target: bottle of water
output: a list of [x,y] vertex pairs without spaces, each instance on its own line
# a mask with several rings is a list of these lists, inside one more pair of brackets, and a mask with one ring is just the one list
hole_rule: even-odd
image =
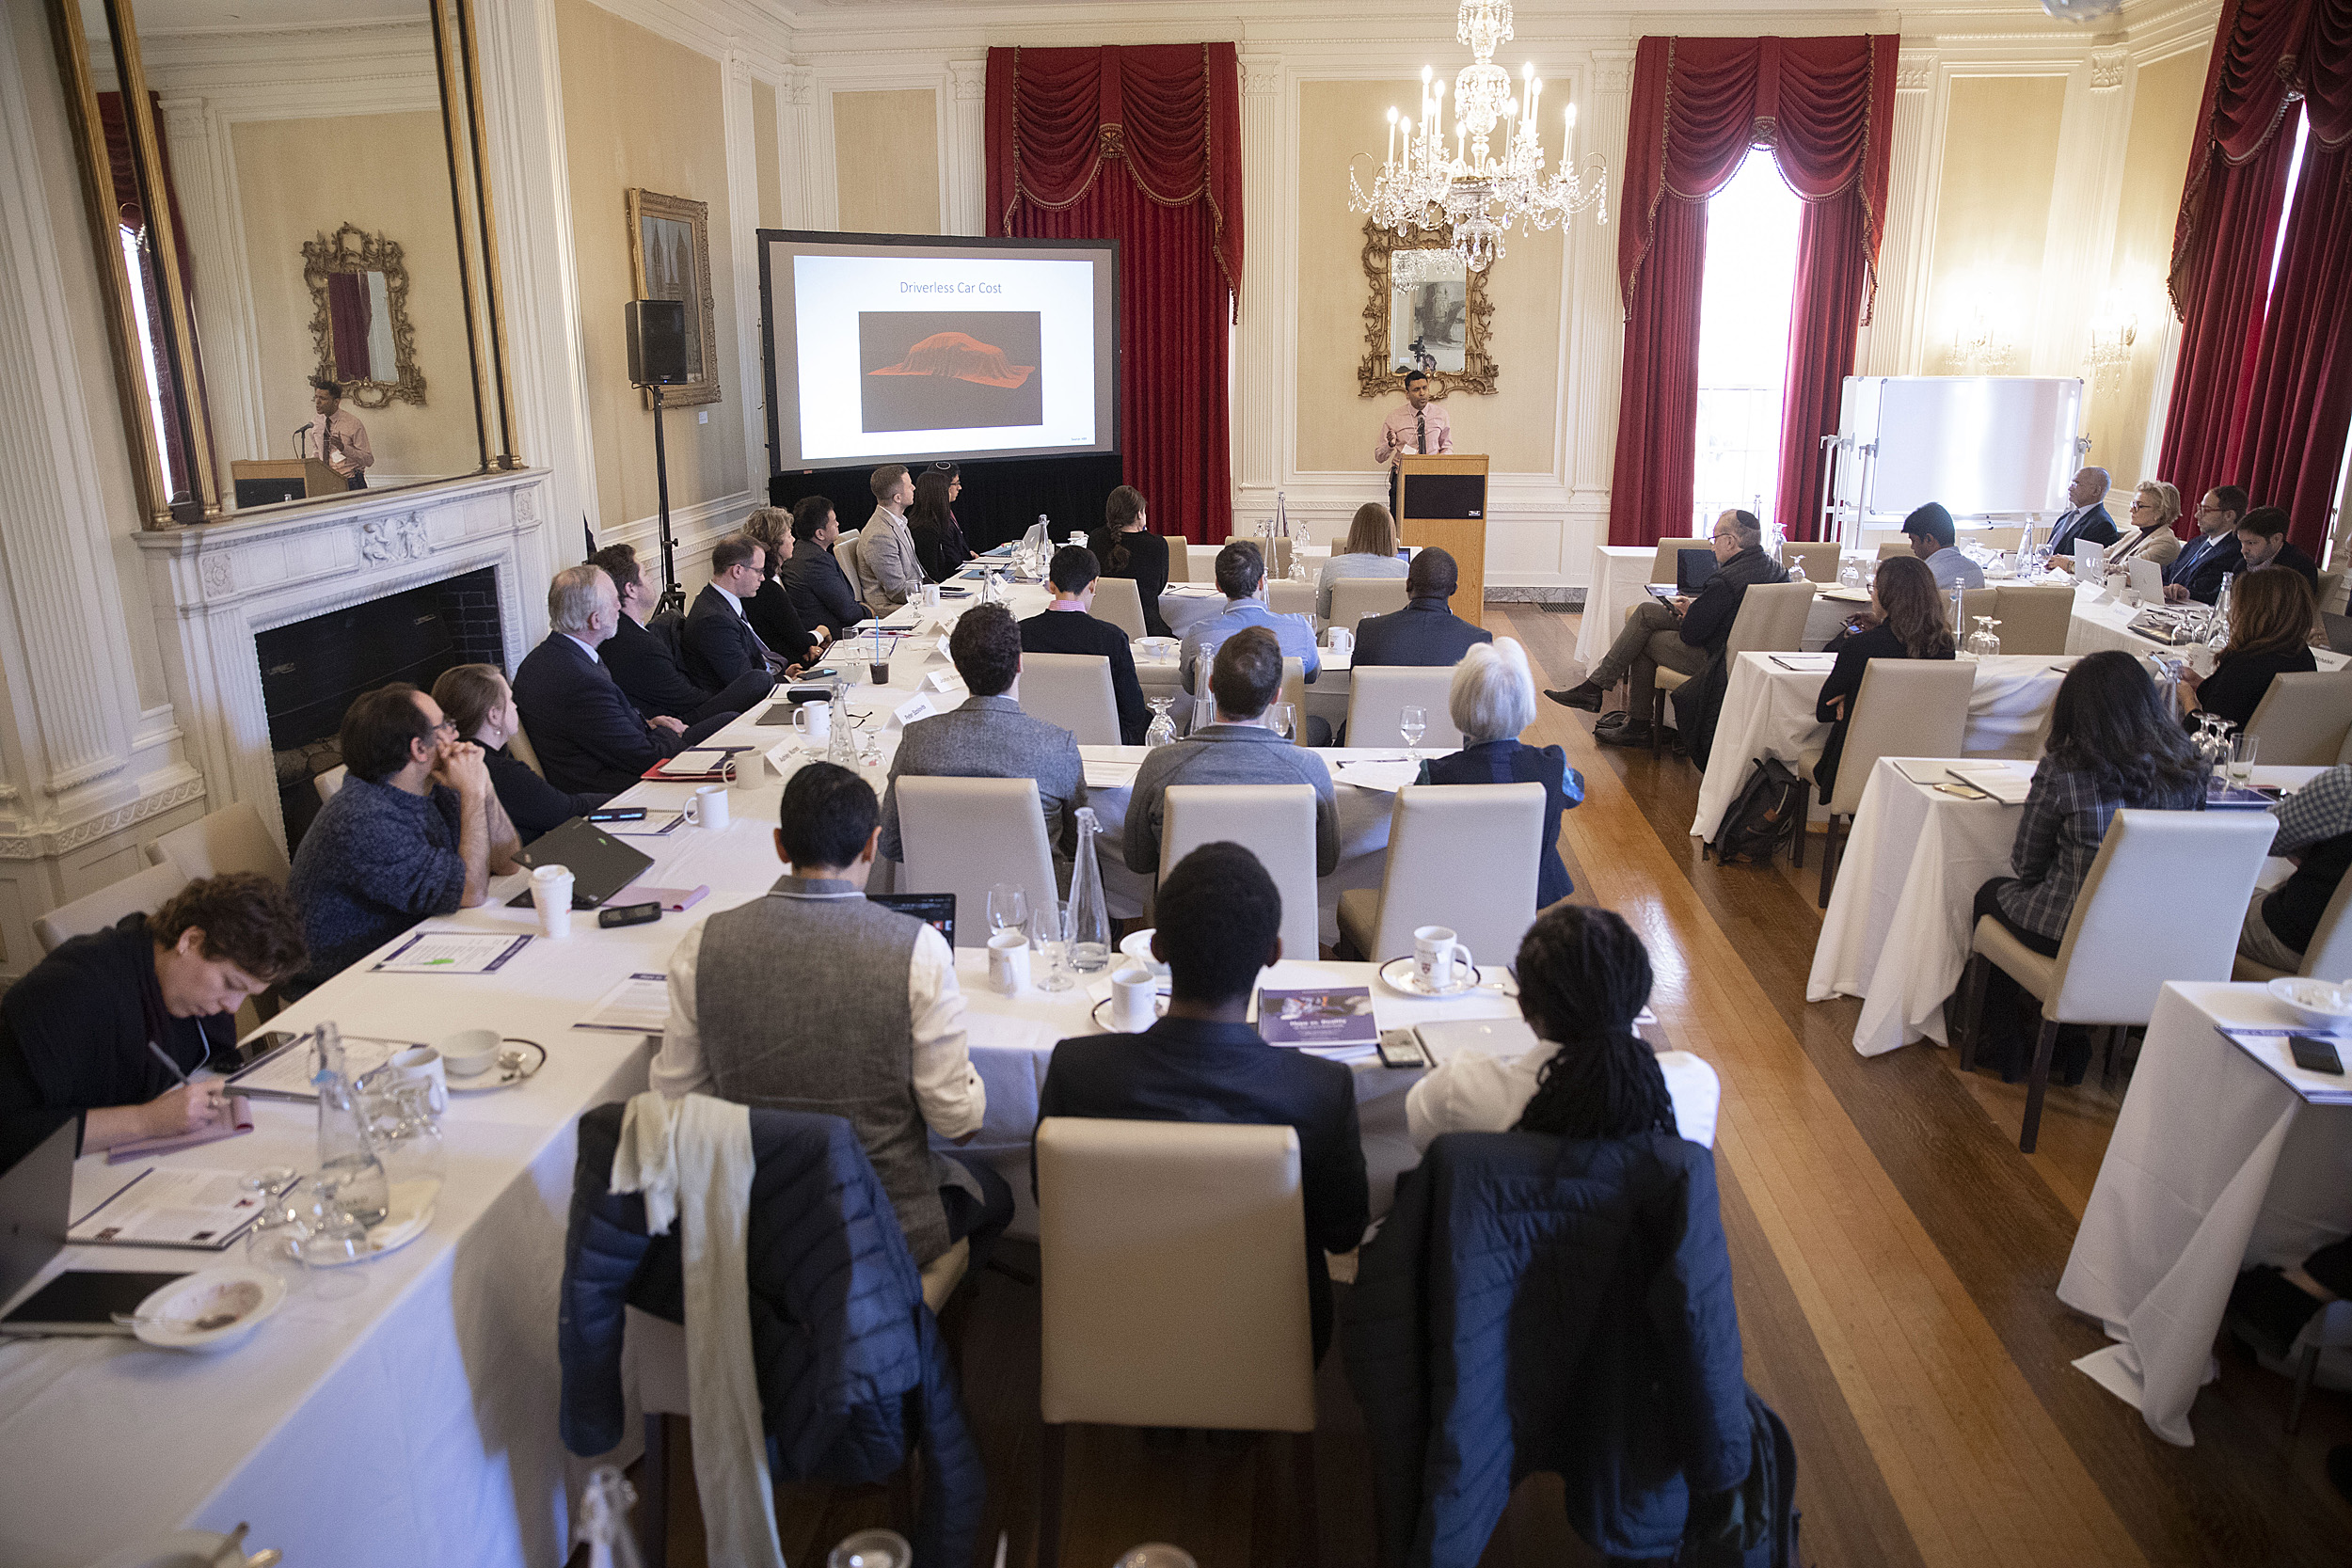
[[1215,701],[1211,689],[1211,676],[1216,650],[1204,646],[1196,656],[1191,732],[1197,734],[1204,727],[1216,721]]
[[1968,624],[1964,611],[1964,589],[1961,583],[1955,582],[1950,591],[1951,622],[1955,636],[1965,633]]
[[1109,919],[1095,847],[1100,822],[1091,807],[1081,807],[1074,813],[1077,832],[1076,858],[1071,882],[1070,934],[1073,967],[1083,976],[1107,969],[1110,956]]
[[2208,622],[2205,640],[2209,648],[2217,655],[2226,647],[2229,640],[2229,625],[2235,574],[2223,574]]
[[381,1224],[390,1209],[389,1180],[376,1152],[356,1086],[347,1069],[345,1051],[336,1023],[323,1022],[313,1038],[313,1084],[319,1094],[317,1132],[321,1188],[331,1191],[338,1206],[361,1227]]

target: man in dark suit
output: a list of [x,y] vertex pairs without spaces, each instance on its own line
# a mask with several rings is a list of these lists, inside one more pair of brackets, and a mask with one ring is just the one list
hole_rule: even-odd
[[2113,545],[2119,536],[2115,524],[2105,507],[2103,499],[2110,487],[2110,477],[2106,469],[2086,466],[2072,480],[2068,493],[2070,507],[2053,525],[2047,550],[2052,556],[2070,556],[2076,542],[2087,540],[2104,546]]
[[740,713],[770,695],[775,677],[764,668],[748,672],[720,691],[698,687],[688,675],[668,637],[647,626],[657,602],[644,582],[642,567],[631,546],[614,544],[589,558],[614,582],[622,612],[614,634],[598,651],[613,678],[642,716],[649,720],[664,715],[688,722],[698,722],[723,713]]
[[2187,544],[2164,569],[2165,597],[2169,603],[2183,603],[2192,599],[2209,605],[2215,602],[2222,577],[2246,570],[2237,539],[2237,527],[2249,509],[2249,497],[2242,487],[2224,484],[2208,491],[2196,512],[2200,536]]
[[1324,1254],[1347,1252],[1359,1244],[1369,1220],[1369,1192],[1351,1074],[1345,1066],[1268,1044],[1246,1019],[1260,969],[1280,959],[1281,895],[1255,855],[1236,844],[1216,842],[1195,849],[1171,870],[1159,888],[1152,953],[1169,967],[1171,990],[1167,1016],[1138,1036],[1101,1035],[1064,1039],[1056,1046],[1039,1099],[1039,1116],[1291,1126],[1299,1137],[1313,1341],[1318,1359],[1329,1343],[1332,1296]]
[[515,696],[549,783],[561,791],[617,793],[637,782],[647,768],[716,732],[736,716],[725,712],[689,727],[674,717],[641,718],[596,651],[612,637],[621,614],[613,581],[597,566],[583,563],[557,574],[548,592],[549,636],[524,658],[512,683]]
[[1056,595],[1045,610],[1020,623],[1020,641],[1023,653],[1101,655],[1108,659],[1114,696],[1123,744],[1141,745],[1151,720],[1124,631],[1089,614],[1100,565],[1089,547],[1073,545],[1056,551],[1048,569]]
[[1358,627],[1353,661],[1356,666],[1420,666],[1453,667],[1472,645],[1492,641],[1491,633],[1450,612],[1450,601],[1458,585],[1458,565],[1447,551],[1433,546],[1421,548],[1413,558],[1406,578],[1408,605],[1402,610],[1364,619]]
[[742,612],[743,603],[756,594],[764,578],[765,552],[759,543],[740,531],[724,536],[712,547],[711,578],[693,602],[686,621],[683,637],[687,671],[702,685],[721,689],[756,670],[796,676],[802,662],[814,657],[818,644],[797,625],[791,646],[771,650],[752,627]]
[[833,551],[841,535],[834,504],[824,497],[807,497],[794,506],[791,529],[795,543],[790,556],[778,571],[792,611],[803,626],[829,626],[838,637],[868,618],[868,612]]
[[2309,556],[2288,542],[2289,514],[2281,507],[2266,506],[2251,509],[2239,523],[2236,536],[2245,573],[2267,566],[2284,566],[2300,574],[2316,592],[2317,566]]

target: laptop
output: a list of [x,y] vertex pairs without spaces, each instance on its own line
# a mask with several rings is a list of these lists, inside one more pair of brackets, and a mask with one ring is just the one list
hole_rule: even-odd
[[[71,1219],[72,1173],[79,1130],[78,1118],[69,1116],[37,1142],[15,1142],[0,1151],[0,1161],[9,1161],[0,1172],[0,1303],[6,1303],[33,1280],[62,1251]],[[130,1312],[156,1290],[184,1275],[186,1270],[159,1273],[69,1270],[48,1282],[0,1321],[0,1334],[129,1335],[129,1330],[112,1322],[114,1312]]]
[[[595,910],[639,877],[654,863],[652,857],[582,818],[575,817],[558,826],[517,852],[516,859],[527,867],[559,863],[571,871],[574,878],[573,907],[576,911]],[[528,908],[533,902],[529,888],[506,903],[508,908]]]
[[869,902],[913,916],[939,931],[952,950],[955,944],[957,897],[952,894],[867,894]]
[[2321,618],[2329,649],[2341,654],[2352,654],[2352,617],[2322,611]]
[[1695,595],[1717,571],[1719,564],[1712,547],[1688,547],[1677,552],[1677,586],[1678,593],[1684,595]]
[[2153,562],[2134,558],[2124,563],[2129,589],[2144,603],[2162,604],[2164,600],[2162,567]]

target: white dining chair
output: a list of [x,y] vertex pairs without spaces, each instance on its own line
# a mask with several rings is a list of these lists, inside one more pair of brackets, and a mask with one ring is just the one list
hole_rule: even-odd
[[1540,784],[1409,785],[1398,791],[1392,807],[1389,852],[1379,890],[1349,889],[1340,894],[1337,915],[1341,940],[1365,959],[1378,963],[1413,952],[1413,930],[1430,924],[1450,927],[1483,964],[1511,964],[1534,914],[1546,792]]
[[1148,631],[1137,587],[1133,578],[1101,577],[1096,579],[1091,613],[1098,618],[1119,627],[1131,642],[1147,635]]
[[1283,681],[1279,702],[1290,705],[1292,720],[1292,740],[1295,746],[1310,745],[1307,700],[1308,688],[1305,680],[1303,657],[1286,656],[1283,661]]
[[1231,841],[1251,850],[1275,882],[1282,904],[1281,938],[1287,958],[1311,961],[1320,956],[1316,849],[1316,794],[1311,785],[1171,785],[1164,791],[1159,875],[1163,880],[1184,856],[1203,844]]
[[1818,584],[1836,583],[1841,562],[1841,546],[1835,540],[1820,541],[1784,541],[1782,546],[1783,563],[1793,569],[1802,561],[1806,578]]
[[1330,614],[1325,625],[1345,627],[1353,635],[1362,620],[1368,616],[1388,614],[1404,609],[1408,601],[1405,578],[1342,578],[1333,584]]
[[[1962,622],[1955,629],[1956,638],[1963,642],[1974,630],[1977,618],[1989,617],[1998,620],[1998,588],[1963,590]],[[1996,624],[1994,630],[1997,635],[2001,629]],[[2005,643],[2003,652],[2009,652]]]
[[1292,1552],[1281,1560],[1311,1565],[1318,1560],[1313,1443],[1316,1416],[1300,1144],[1291,1127],[1047,1117],[1037,1125],[1035,1146],[1041,1274],[1040,1406],[1043,1424],[1037,1564],[1058,1568],[1068,1429],[1073,1423],[1292,1433]]
[[131,913],[151,913],[191,880],[174,863],[152,865],[35,918],[33,928],[45,955],[72,938],[108,928]]
[[[1875,658],[1868,661],[1853,703],[1846,740],[1833,784],[1823,844],[1819,905],[1826,910],[1840,858],[1840,825],[1850,827],[1868,782],[1881,757],[1960,757],[1977,665],[1965,660]],[[1826,736],[1805,748],[1798,765],[1799,777],[1809,784],[1818,783],[1816,771],[1826,746]],[[1802,865],[1803,833],[1797,834],[1796,864]]]
[[[2266,814],[2126,810],[2116,812],[2074,905],[2056,957],[2036,954],[1990,915],[1978,920],[1963,986],[1965,996],[1959,1066],[1973,1070],[1991,967],[1997,966],[2040,1001],[2043,1023],[2034,1048],[2019,1148],[2033,1153],[2058,1028],[2071,1024],[2113,1028],[2146,1025],[2165,982],[2222,982],[2231,974],[2242,917],[2277,825]],[[2148,941],[2150,911],[2164,911],[2163,941]]]
[[2300,968],[2293,972],[2270,968],[2240,953],[2233,959],[2232,980],[2263,983],[2292,974],[2340,981],[2352,980],[2352,918],[2347,918],[2347,911],[2352,911],[2352,875],[2340,879],[2312,933]]
[[289,859],[266,829],[257,809],[250,801],[239,801],[158,837],[151,857],[158,863],[174,864],[188,881],[200,880],[219,874],[243,872],[264,876],[282,887],[290,875]]
[[312,783],[315,790],[323,803],[331,801],[342,787],[348,776],[348,766],[340,764],[313,777]]
[[2333,672],[2281,673],[2274,676],[2246,725],[2246,733],[2258,740],[2258,762],[2265,766],[2331,766],[2352,736],[2352,669]]
[[1881,562],[1905,556],[1911,556],[1916,553],[1909,538],[1899,537],[1882,541],[1877,546],[1876,559]]
[[1068,730],[1081,745],[1120,745],[1122,741],[1107,656],[1023,653],[1018,688],[1020,706],[1028,715]]
[[1403,747],[1407,744],[1398,726],[1403,706],[1415,705],[1422,707],[1427,727],[1419,744],[1438,751],[1459,748],[1463,739],[1452,718],[1449,704],[1454,670],[1443,666],[1358,666],[1351,670],[1345,743],[1349,748]]
[[[1818,592],[1810,580],[1751,584],[1744,592],[1726,643],[1725,661],[1735,659],[1742,653],[1795,652],[1800,648],[1807,618]],[[1667,697],[1696,677],[1660,665],[1655,671],[1650,738],[1653,757],[1661,752]]]
[[2063,584],[2044,586],[2002,585],[1996,590],[1994,614],[2001,622],[1998,632],[2003,655],[2055,656],[2065,655],[2074,605],[2075,588]]
[[834,557],[856,597],[870,609],[877,603],[873,581],[863,572],[857,558],[857,533],[843,533],[832,547]]
[[2025,530],[2021,527],[1992,527],[1961,530],[1957,543],[1963,545],[1972,543],[1984,549],[1994,551],[2012,551],[2021,547]]
[[988,944],[987,893],[996,883],[1010,883],[1024,888],[1033,919],[1047,918],[1057,907],[1057,878],[1035,779],[901,776],[894,781],[904,859],[903,888],[913,893],[948,893],[956,895],[956,946],[983,948]]
[[1284,578],[1267,582],[1267,607],[1274,614],[1294,614],[1313,617],[1316,610],[1317,587],[1311,582],[1294,582]]

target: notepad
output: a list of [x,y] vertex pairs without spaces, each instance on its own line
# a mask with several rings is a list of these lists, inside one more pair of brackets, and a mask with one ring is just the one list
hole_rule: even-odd
[[632,973],[611,988],[599,1000],[588,1015],[577,1022],[574,1027],[633,1034],[660,1035],[665,1028],[670,1005],[666,973]]
[[1946,769],[1949,778],[1979,790],[2004,804],[2022,804],[2029,793],[2033,776],[2030,767],[2022,768],[2006,762],[1947,764]]
[[1836,655],[1821,653],[1818,654],[1776,654],[1769,656],[1772,663],[1784,670],[1796,673],[1827,674],[1835,668]]
[[1116,789],[1132,787],[1139,772],[1139,764],[1109,759],[1081,759],[1085,782],[1089,789]]
[[194,1132],[139,1139],[114,1146],[107,1153],[107,1164],[120,1164],[207,1145],[252,1132],[254,1124],[250,1100],[243,1096],[229,1097],[224,1121]]
[[71,1227],[66,1239],[74,1244],[162,1246],[214,1251],[225,1251],[260,1214],[260,1196],[244,1188],[239,1172],[216,1170],[167,1170],[151,1165],[135,1175]]

